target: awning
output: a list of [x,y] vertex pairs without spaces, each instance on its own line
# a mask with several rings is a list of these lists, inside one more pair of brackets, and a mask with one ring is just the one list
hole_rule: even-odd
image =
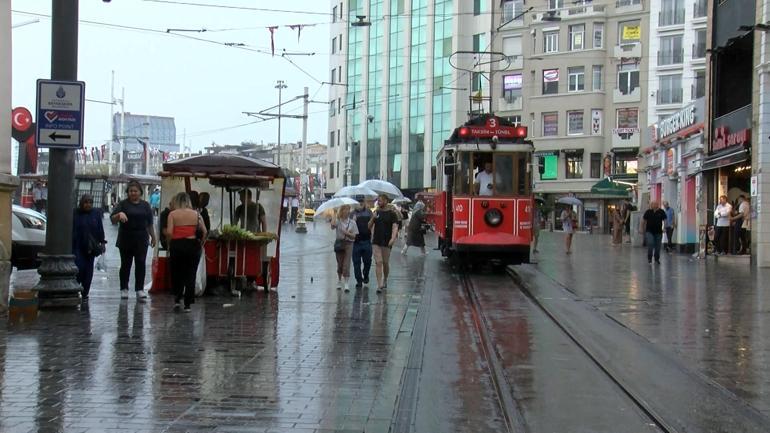
[[631,186],[618,183],[613,181],[609,177],[599,181],[590,188],[592,193],[616,196],[625,197],[629,196],[629,191],[631,188]]
[[558,150],[549,150],[545,151],[536,151],[533,153],[533,157],[537,157],[552,156],[558,155]]
[[561,149],[561,152],[565,154],[566,155],[583,155],[584,151],[584,149]]
[[741,148],[739,149],[734,149],[708,156],[705,158],[701,167],[701,171],[706,171],[740,163],[749,160],[750,154],[748,149]]

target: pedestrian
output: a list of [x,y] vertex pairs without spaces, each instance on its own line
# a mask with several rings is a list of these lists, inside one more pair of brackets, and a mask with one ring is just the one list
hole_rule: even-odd
[[169,241],[170,256],[169,261],[169,271],[171,275],[172,286],[175,297],[175,309],[179,309],[184,298],[184,312],[191,312],[191,305],[194,301],[195,291],[195,280],[201,252],[202,242],[206,239],[207,233],[203,220],[193,205],[187,193],[179,192],[172,200],[172,206],[174,210],[169,213],[165,235]]
[[617,206],[612,212],[612,245],[615,246],[622,244],[622,240],[624,228],[623,214],[622,210]]
[[282,202],[281,217],[281,221],[284,223],[288,223],[288,217],[289,211],[288,213],[289,205],[289,201],[288,197],[284,197]]
[[47,183],[43,183],[41,189],[42,212],[43,213],[47,215],[47,204],[48,192]]
[[77,280],[82,285],[82,300],[88,299],[93,276],[95,257],[104,253],[106,241],[102,221],[102,210],[93,207],[93,199],[91,195],[85,194],[79,199],[79,206],[75,210],[73,218],[72,249],[78,269]]
[[631,222],[631,214],[634,209],[633,205],[628,201],[623,202],[622,210],[623,224],[626,239],[625,243],[631,243],[631,236],[630,232]]
[[360,205],[353,213],[353,219],[355,220],[358,230],[353,246],[352,256],[353,264],[354,276],[356,280],[356,289],[360,289],[365,285],[369,285],[369,276],[372,260],[372,252],[371,233],[368,224],[373,215],[369,207],[365,198],[361,197],[359,200]]
[[252,191],[247,189],[240,192],[239,196],[241,203],[235,210],[235,225],[245,229],[251,232],[262,232],[266,231],[266,214],[263,206],[259,203],[253,201]]
[[397,211],[393,205],[389,203],[389,198],[383,194],[379,194],[377,201],[377,206],[369,223],[369,228],[372,232],[372,241],[373,255],[375,263],[375,271],[378,284],[377,293],[380,293],[387,288],[387,281],[389,274],[389,261],[392,248],[398,236],[398,225],[399,217]]
[[204,223],[207,232],[210,232],[210,216],[207,207],[209,203],[210,199],[210,194],[207,192],[202,192],[199,196],[199,206],[198,210]]
[[540,228],[542,223],[542,213],[539,202],[535,202],[533,217],[533,224],[532,228],[533,240],[532,246],[533,248],[532,252],[536,254],[539,253],[538,248]]
[[656,264],[660,264],[660,253],[663,230],[663,226],[666,220],[666,212],[660,208],[657,201],[651,201],[649,209],[644,214],[641,222],[640,233],[645,236],[647,249],[647,259],[649,264],[652,264],[653,256]]
[[739,197],[738,212],[729,218],[733,226],[733,235],[734,241],[732,253],[741,255],[748,253],[748,248],[749,240],[747,235],[748,231],[750,216],[750,206],[748,200],[745,195],[741,194]]
[[115,224],[120,223],[116,245],[120,252],[121,262],[120,273],[120,290],[122,299],[128,299],[128,286],[132,263],[134,261],[135,277],[135,292],[138,299],[145,299],[147,295],[144,288],[146,258],[148,244],[154,247],[156,243],[156,236],[153,226],[153,218],[152,211],[148,202],[142,200],[142,187],[137,181],[130,181],[126,190],[128,198],[121,201],[116,205],[111,215],[111,221]]
[[426,216],[424,211],[425,205],[422,201],[418,201],[414,206],[412,213],[407,226],[407,231],[406,242],[401,252],[403,255],[407,255],[407,251],[410,246],[419,247],[423,255],[426,255],[424,235],[425,231]]
[[292,225],[296,224],[298,215],[299,205],[299,201],[297,197],[296,196],[291,198],[291,213],[290,222]]
[[726,195],[721,195],[717,206],[714,213],[714,216],[716,220],[715,237],[715,241],[716,255],[725,255],[728,251],[728,243],[730,223],[730,217],[732,213],[732,207],[729,202]]
[[42,182],[36,182],[33,187],[32,191],[34,207],[37,212],[42,213],[44,209],[42,197]]
[[155,216],[159,215],[160,197],[160,188],[156,187],[150,197],[149,202]]
[[665,247],[666,252],[671,252],[674,250],[673,241],[673,234],[676,227],[676,218],[675,214],[674,209],[670,207],[668,201],[663,201],[663,208],[666,214],[666,218],[664,227],[667,239],[667,243]]
[[563,226],[563,230],[566,235],[565,242],[566,254],[571,254],[571,248],[576,222],[576,217],[575,213],[571,207],[564,209],[561,213],[560,217]]
[[168,250],[168,241],[165,235],[167,225],[168,217],[170,213],[173,209],[173,196],[172,198],[167,206],[164,210],[160,212],[159,217],[159,235],[160,249],[164,250]]
[[336,219],[332,222],[331,227],[336,233],[335,238],[334,251],[336,256],[338,281],[337,288],[339,290],[344,288],[344,292],[349,292],[348,284],[350,276],[350,267],[354,243],[358,230],[357,223],[350,216],[351,207],[346,205],[339,208],[336,215]]

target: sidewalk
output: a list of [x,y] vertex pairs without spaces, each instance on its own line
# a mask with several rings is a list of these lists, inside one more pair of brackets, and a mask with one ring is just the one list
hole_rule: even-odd
[[540,239],[539,254],[534,256],[539,270],[625,326],[654,343],[674,352],[694,369],[717,382],[766,415],[770,415],[770,335],[770,294],[769,290],[770,270],[752,270],[744,257],[710,257],[706,259],[695,259],[688,255],[663,254],[660,265],[647,265],[646,248],[633,247],[628,244],[612,247],[608,235],[575,235],[573,242],[573,255],[564,254],[564,234],[542,231]]

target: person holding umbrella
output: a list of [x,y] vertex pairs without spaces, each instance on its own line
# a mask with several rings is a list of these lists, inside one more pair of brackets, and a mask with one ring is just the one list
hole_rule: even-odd
[[562,222],[563,230],[566,235],[565,242],[566,254],[571,254],[571,248],[574,232],[576,227],[577,217],[572,207],[573,206],[578,206],[583,205],[581,201],[575,197],[571,196],[563,197],[556,201],[559,203],[570,205],[561,212],[560,218]]
[[378,196],[377,202],[377,206],[372,217],[369,222],[368,226],[372,233],[372,246],[375,263],[375,271],[378,284],[377,293],[380,293],[387,288],[387,279],[389,275],[389,260],[392,248],[398,236],[398,225],[399,217],[396,210],[389,202],[388,194],[382,193]]

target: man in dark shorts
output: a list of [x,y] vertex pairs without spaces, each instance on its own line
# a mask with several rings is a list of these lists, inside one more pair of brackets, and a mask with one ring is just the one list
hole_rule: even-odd
[[378,198],[377,202],[378,206],[369,222],[368,226],[372,233],[372,244],[373,254],[376,266],[375,268],[378,284],[377,293],[380,293],[387,288],[387,280],[389,273],[389,260],[392,248],[398,235],[398,228],[399,216],[394,206],[390,204],[387,195],[381,194]]

